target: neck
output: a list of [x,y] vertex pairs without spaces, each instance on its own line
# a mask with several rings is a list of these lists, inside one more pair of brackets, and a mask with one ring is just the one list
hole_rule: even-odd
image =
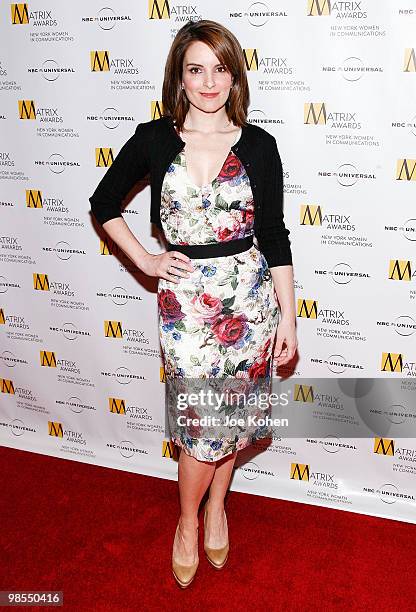
[[229,119],[225,110],[225,106],[221,107],[218,111],[211,113],[202,112],[191,104],[186,116],[183,129],[195,130],[207,134],[214,132],[221,131],[233,125]]

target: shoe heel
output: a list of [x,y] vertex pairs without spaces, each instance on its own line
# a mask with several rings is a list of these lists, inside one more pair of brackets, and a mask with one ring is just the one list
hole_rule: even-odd
[[[218,549],[207,547],[204,540],[204,548],[205,554],[207,559],[214,568],[219,570],[223,568],[226,563],[228,559],[229,551],[229,542],[223,547]],[[207,501],[204,508],[204,529],[206,525],[207,507]]]
[[[175,579],[178,585],[183,589],[187,587],[191,584],[195,577],[196,572],[198,568],[199,562],[199,557],[196,563],[190,566],[187,566],[177,563],[174,559],[172,554],[172,572]],[[175,536],[178,530],[179,525],[177,525]]]

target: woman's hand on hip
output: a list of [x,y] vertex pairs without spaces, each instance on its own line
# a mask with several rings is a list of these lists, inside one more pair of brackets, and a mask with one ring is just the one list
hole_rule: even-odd
[[193,272],[194,268],[192,264],[191,259],[184,254],[178,251],[169,251],[156,255],[148,253],[140,260],[140,269],[145,273],[150,276],[162,278],[175,283],[179,283],[179,277],[188,278],[190,276],[189,272]]

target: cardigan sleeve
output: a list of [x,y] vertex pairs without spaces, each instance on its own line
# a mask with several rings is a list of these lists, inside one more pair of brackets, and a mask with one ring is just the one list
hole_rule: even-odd
[[149,168],[148,152],[143,132],[143,124],[139,123],[136,128],[135,133],[124,144],[105,173],[89,200],[94,217],[101,225],[112,218],[122,217],[121,210],[121,204],[125,197],[138,181],[148,174]]
[[293,265],[291,247],[291,242],[288,237],[291,232],[285,226],[283,210],[283,192],[284,188],[282,163],[274,136],[270,135],[269,143],[265,150],[264,166],[265,170],[265,174],[263,190],[263,208],[260,228],[257,236],[259,248],[263,253],[270,268],[278,266],[289,265]]

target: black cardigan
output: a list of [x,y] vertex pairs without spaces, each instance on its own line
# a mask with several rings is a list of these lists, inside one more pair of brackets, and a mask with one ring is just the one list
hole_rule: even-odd
[[[112,218],[121,217],[121,203],[136,183],[150,173],[151,194],[150,221],[163,230],[160,217],[161,190],[164,177],[169,166],[178,153],[184,148],[185,143],[177,133],[172,118],[166,116],[137,125],[135,132],[122,147],[102,178],[89,200],[94,217],[101,225]],[[266,259],[269,268],[284,265],[292,265],[291,243],[288,237],[290,231],[285,227],[283,211],[283,174],[281,161],[275,138],[268,132],[259,126],[248,123],[243,125],[240,138],[231,148],[244,166],[249,177],[255,205],[254,224],[254,232],[259,247]]]

